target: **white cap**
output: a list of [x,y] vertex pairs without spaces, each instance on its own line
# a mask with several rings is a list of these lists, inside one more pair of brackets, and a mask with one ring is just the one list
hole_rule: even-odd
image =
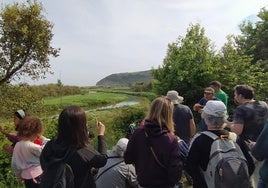
[[203,112],[209,115],[211,115],[217,117],[223,117],[227,115],[227,110],[225,105],[222,101],[218,100],[209,100],[206,104],[204,108]]

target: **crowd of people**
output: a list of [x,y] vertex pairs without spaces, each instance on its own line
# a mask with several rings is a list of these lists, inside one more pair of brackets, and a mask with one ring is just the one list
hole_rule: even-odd
[[[105,126],[101,121],[96,121],[97,143],[97,148],[93,147],[90,142],[94,137],[87,127],[86,113],[81,107],[73,105],[63,109],[58,118],[57,136],[50,140],[42,135],[42,124],[40,119],[28,114],[23,110],[19,110],[14,113],[14,122],[16,134],[9,133],[0,125],[0,131],[11,141],[11,145],[4,145],[3,149],[12,155],[11,168],[15,175],[22,179],[26,188],[50,188],[56,183],[52,180],[57,176],[55,170],[60,162],[67,165],[72,175],[65,180],[66,187],[80,188],[84,187],[99,188],[183,188],[182,176],[186,177],[187,183],[195,188],[217,187],[220,181],[216,175],[210,175],[218,170],[220,176],[224,177],[224,167],[210,171],[213,156],[212,151],[217,143],[225,144],[226,148],[232,146],[238,154],[237,158],[232,160],[242,160],[244,165],[233,171],[232,180],[242,172],[247,177],[238,182],[232,182],[233,187],[239,182],[245,187],[262,188],[268,187],[268,152],[267,148],[268,142],[268,106],[266,102],[255,100],[254,89],[247,85],[235,85],[234,90],[234,101],[238,105],[234,112],[232,120],[228,119],[228,95],[222,90],[220,81],[212,81],[204,90],[204,96],[191,108],[183,103],[184,98],[175,90],[169,90],[165,96],[160,96],[153,100],[148,113],[141,124],[126,138],[121,138],[111,150],[107,150],[105,135]],[[183,139],[189,147],[189,151],[186,161],[182,159],[182,155],[178,140]],[[199,127],[196,126],[192,110],[201,114]]]

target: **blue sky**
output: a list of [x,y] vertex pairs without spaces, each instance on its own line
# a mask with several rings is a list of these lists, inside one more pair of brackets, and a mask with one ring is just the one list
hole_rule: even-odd
[[[206,34],[219,50],[226,41],[226,36],[230,34],[239,34],[240,32],[238,25],[245,19],[258,13],[261,8],[268,5],[267,0],[155,0],[54,0],[43,0],[42,3],[45,10],[44,16],[54,24],[53,31],[54,35],[52,46],[57,48],[61,48],[60,56],[56,58],[51,59],[51,65],[54,75],[47,75],[47,79],[34,82],[26,78],[22,79],[21,81],[36,85],[50,83],[56,83],[59,78],[64,85],[91,86],[95,85],[97,81],[113,73],[130,72],[148,70],[153,67],[156,68],[161,65],[166,54],[168,43],[174,42],[179,36],[184,37],[189,25],[198,23],[205,28]],[[21,0],[0,0],[1,6],[15,2],[26,2]]]

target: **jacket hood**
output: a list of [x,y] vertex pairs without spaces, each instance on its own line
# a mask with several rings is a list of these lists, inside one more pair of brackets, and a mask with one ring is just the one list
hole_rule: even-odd
[[45,146],[41,154],[40,158],[40,162],[43,170],[44,170],[50,167],[50,166],[63,161],[66,161],[71,151],[75,151],[69,146],[67,146],[59,143],[55,140],[50,140]]
[[161,128],[160,125],[156,122],[158,121],[146,119],[145,122],[144,126],[145,130],[150,137],[157,137],[161,135],[165,134],[169,132],[166,126],[164,124]]

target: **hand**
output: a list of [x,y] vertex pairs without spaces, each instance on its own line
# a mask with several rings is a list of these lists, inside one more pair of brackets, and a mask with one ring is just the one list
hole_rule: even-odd
[[97,122],[97,129],[98,135],[104,135],[105,131],[105,126],[102,122],[98,121]]

